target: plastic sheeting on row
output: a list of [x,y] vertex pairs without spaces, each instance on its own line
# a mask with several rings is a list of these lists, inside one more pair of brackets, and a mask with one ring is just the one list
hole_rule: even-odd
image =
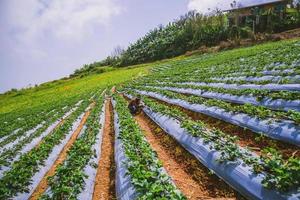
[[[38,125],[34,128],[26,132],[21,136],[16,139],[12,142],[7,144],[2,147],[0,147],[0,153],[9,149],[11,149],[21,141],[26,138],[29,137],[35,132],[39,129],[43,127],[45,125],[46,121],[43,121],[42,123]],[[60,118],[65,119],[79,107],[76,106],[65,113],[65,114]],[[52,129],[62,120],[60,119],[55,122],[51,124],[45,132],[49,133],[49,128]],[[44,134],[43,134],[41,135],[46,135]],[[14,135],[9,136],[10,137]],[[41,137],[40,135],[39,139]],[[57,118],[59,118],[58,116]],[[35,140],[34,138],[33,140]]]
[[257,89],[264,90],[279,91],[283,90],[288,91],[300,91],[300,84],[267,84],[263,85],[251,84],[240,84],[242,85],[236,84],[217,83],[216,83],[194,82],[178,82],[177,84],[187,85],[206,86],[222,88],[227,89]]
[[[261,70],[256,71],[257,74],[268,75],[277,75],[286,74],[290,74],[294,73],[294,69],[285,69],[281,70],[267,70],[259,71]],[[242,71],[240,72],[236,72],[228,74],[227,73],[225,77],[233,76],[235,77],[249,74],[249,72],[246,72]]]
[[16,129],[9,134],[6,135],[0,138],[0,143],[1,143],[9,137],[11,137],[11,135],[13,135],[17,133],[17,132],[22,130],[22,128],[18,128]]
[[[114,121],[115,137],[115,153],[116,173],[116,180],[115,184],[116,190],[116,195],[118,200],[129,200],[136,199],[138,195],[138,194],[135,189],[131,182],[131,178],[129,174],[127,174],[128,171],[126,166],[125,163],[127,163],[127,158],[126,158],[121,139],[119,139],[120,130],[119,119],[117,113],[114,108]],[[113,107],[115,108],[116,103],[113,99],[112,101]]]
[[33,193],[35,189],[43,178],[53,165],[58,157],[60,153],[63,149],[64,147],[70,139],[74,132],[76,130],[80,123],[84,115],[84,113],[82,113],[73,124],[71,130],[61,142],[61,143],[55,146],[52,150],[44,164],[40,169],[39,171],[34,174],[31,180],[32,180],[32,182],[28,187],[28,193],[26,192],[22,193],[18,193],[16,197],[15,197],[12,199],[19,200],[29,199],[29,198]]
[[291,110],[300,111],[300,100],[294,100],[286,101],[288,100],[278,99],[274,100],[270,98],[265,98],[260,101],[258,101],[256,97],[248,95],[244,95],[238,96],[229,94],[221,93],[206,91],[198,90],[190,88],[186,88],[164,87],[153,87],[155,88],[168,90],[181,93],[195,95],[207,98],[213,98],[222,100],[238,104],[243,104],[248,103],[259,106],[264,106],[271,109],[276,110],[284,110],[286,111]]
[[289,121],[282,121],[278,122],[271,120],[260,120],[259,118],[248,116],[250,115],[240,113],[236,114],[217,107],[210,107],[200,104],[192,104],[186,101],[178,99],[170,99],[157,93],[141,91],[137,90],[138,93],[145,95],[150,96],[168,103],[180,106],[186,109],[201,113],[242,127],[247,128],[255,132],[263,134],[274,139],[284,141],[295,145],[300,146],[300,127]]
[[285,69],[283,70],[266,70],[262,71],[262,74],[266,75],[270,75],[285,74],[294,73],[294,69]]
[[241,76],[239,77],[225,77],[211,78],[211,80],[218,81],[240,81],[257,82],[266,81],[270,81],[274,83],[277,83],[285,79],[288,79],[289,81],[289,83],[299,83],[300,81],[300,75],[290,76],[278,76],[266,75],[268,76],[254,77]]
[[84,172],[87,176],[88,177],[84,179],[85,185],[84,189],[81,192],[78,196],[78,199],[87,200],[92,200],[94,191],[95,179],[97,172],[97,168],[91,165],[94,163],[98,164],[101,156],[101,152],[102,140],[103,133],[105,121],[105,105],[106,101],[105,101],[102,107],[102,111],[100,115],[100,119],[99,122],[101,125],[101,127],[99,131],[99,134],[97,134],[95,143],[92,147],[95,151],[95,157],[91,158],[88,165],[84,168]]
[[[215,80],[227,80],[233,78],[246,77],[250,77],[250,75],[252,75],[253,68],[249,73],[249,71],[245,71],[231,72],[233,73],[227,72],[221,75],[214,75],[210,77],[210,79]],[[293,75],[294,71],[293,69],[287,69],[283,70],[265,70],[261,71],[259,70],[255,72],[260,75],[262,76],[256,76],[256,78],[260,78],[264,76],[279,76],[284,77],[284,75]],[[196,72],[195,72],[187,74],[188,75],[195,75]],[[226,79],[223,79],[224,78]]]
[[[19,160],[22,155],[28,152],[34,148],[35,146],[41,142],[43,138],[50,134],[54,129],[57,125],[58,126],[61,121],[61,119],[58,120],[50,125],[41,135],[37,137],[32,139],[32,141],[24,145],[21,150],[19,150],[17,155],[10,161],[10,165],[1,167],[0,172],[0,179],[4,174],[5,172],[11,169],[11,165],[15,162]],[[67,118],[72,113],[76,110],[77,110],[78,107],[74,107],[76,108],[72,108],[71,110],[64,114],[64,115],[62,118],[63,120]]]
[[292,192],[288,194],[282,194],[277,191],[267,189],[262,186],[263,174],[257,175],[252,172],[254,170],[248,166],[240,160],[236,162],[229,162],[221,163],[217,161],[220,157],[220,152],[210,149],[209,143],[205,143],[202,138],[197,138],[192,136],[184,129],[180,127],[180,123],[176,120],[164,115],[159,114],[154,112],[148,108],[144,108],[145,113],[154,121],[166,132],[176,139],[182,146],[192,154],[203,164],[208,168],[212,170],[222,179],[228,184],[239,192],[246,197],[250,199],[268,199],[272,200],[274,199],[279,200],[284,199],[295,200],[300,198],[300,193]]
[[1,147],[0,148],[0,154],[1,154],[6,151],[13,148],[16,145],[25,138],[29,137],[32,134],[40,128],[44,126],[45,125],[45,121],[41,122],[43,123],[37,125],[37,126],[32,129],[28,131],[27,131],[13,141]]

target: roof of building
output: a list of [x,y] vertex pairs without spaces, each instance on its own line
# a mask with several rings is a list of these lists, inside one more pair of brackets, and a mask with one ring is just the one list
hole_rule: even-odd
[[244,8],[249,8],[253,7],[260,6],[268,4],[276,3],[281,2],[286,2],[289,0],[240,0],[242,1],[237,1],[237,6],[233,8],[224,10],[225,11],[229,11],[236,10]]

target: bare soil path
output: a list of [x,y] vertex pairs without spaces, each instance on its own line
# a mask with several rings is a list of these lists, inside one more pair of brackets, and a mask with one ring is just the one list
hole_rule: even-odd
[[[58,166],[64,162],[67,156],[67,153],[68,151],[76,140],[82,129],[87,119],[90,114],[90,110],[88,110],[84,115],[79,125],[72,135],[70,139],[64,147],[62,151],[60,153],[58,157],[51,168],[50,169],[46,174],[38,185],[35,189],[33,193],[29,199],[32,200],[36,200],[45,192],[48,187],[48,183],[47,178],[54,175],[56,170]],[[94,106],[94,102],[91,106],[92,107]]]
[[142,113],[134,118],[137,122],[143,131],[152,148],[157,152],[159,160],[161,160],[166,171],[172,178],[175,184],[183,193],[188,199],[196,200],[197,199],[241,199],[238,194],[223,181],[216,176],[211,174],[209,170],[198,161],[195,157],[190,154],[182,147],[170,136],[166,133],[149,118],[145,113]]
[[101,150],[101,156],[98,164],[98,168],[96,177],[93,198],[95,200],[99,200],[116,199],[115,194],[115,173],[114,150],[114,137],[113,118],[113,114],[112,105],[110,99],[106,102],[105,109],[105,124],[104,128],[102,145]]

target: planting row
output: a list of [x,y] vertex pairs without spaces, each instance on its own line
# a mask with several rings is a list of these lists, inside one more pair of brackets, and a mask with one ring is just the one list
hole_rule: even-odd
[[161,91],[146,91],[138,91],[138,92],[172,104],[178,105],[187,109],[197,112],[219,119],[251,130],[255,132],[263,134],[274,139],[287,142],[295,145],[300,146],[300,137],[299,133],[300,127],[292,122],[284,120],[277,121],[271,118],[267,118],[263,119],[259,118],[259,116],[251,115],[239,112],[230,111],[227,109],[222,108],[218,105],[211,105],[201,100],[201,98],[198,102],[198,97],[188,97],[176,93]]
[[67,111],[66,114],[63,110],[59,113],[58,114],[51,117],[41,125],[38,127],[32,130],[25,133],[24,135],[16,136],[16,138],[9,137],[10,140],[11,138],[11,142],[6,145],[2,147],[0,157],[0,177],[2,177],[4,172],[10,169],[11,165],[16,161],[20,159],[21,155],[22,155],[28,152],[32,149],[38,144],[40,143],[43,138],[50,134],[53,130],[59,126],[61,126],[64,122],[71,114],[73,112],[78,108],[76,107],[75,107]]
[[100,158],[100,149],[102,138],[101,130],[104,120],[104,115],[103,96],[94,96],[95,103],[95,106],[91,109],[90,114],[86,122],[85,127],[80,134],[67,153],[67,156],[65,160],[56,170],[54,175],[48,178],[48,182],[49,188],[40,199],[75,199],[79,198],[84,199],[91,199],[93,194],[94,185],[94,181],[97,169],[97,165]]
[[3,175],[0,180],[0,199],[7,199],[17,195],[17,198],[22,199],[28,198],[32,192],[44,175],[49,169],[52,165],[61,151],[72,135],[73,131],[75,130],[85,111],[91,103],[90,99],[90,94],[86,94],[80,97],[84,100],[78,105],[77,109],[74,109],[67,118],[65,118],[63,123],[48,134],[45,135],[40,142],[30,147],[32,149],[21,155],[18,159],[11,164],[9,170],[5,171]]
[[175,90],[182,93],[192,94],[208,98],[218,99],[237,104],[243,104],[248,103],[259,106],[264,106],[274,110],[293,110],[300,111],[300,92],[278,91],[263,90],[251,89],[242,89],[238,90],[234,89],[230,89],[201,85],[183,84],[161,83],[146,83],[147,87],[148,86],[160,87],[167,90]]
[[[171,108],[143,96],[143,100],[146,105],[145,112],[155,121],[168,133],[172,136],[207,167],[212,170],[234,188],[245,196],[252,199],[281,199],[296,198],[300,196],[296,191],[300,188],[299,178],[300,162],[299,158],[290,157],[289,159],[283,159],[281,155],[275,149],[269,148],[263,150],[260,157],[246,149],[242,148],[237,145],[238,138],[230,136],[217,129],[208,129],[204,123],[199,121],[194,121],[185,114],[175,108]],[[138,94],[134,92],[128,92],[130,97]]]
[[115,151],[116,152],[115,157],[117,168],[116,186],[117,198],[126,200],[138,198],[139,199],[186,199],[175,186],[165,171],[155,152],[151,148],[144,136],[139,127],[135,122],[127,108],[127,104],[123,97],[117,96],[114,97],[115,101],[113,103],[115,111],[114,118],[116,138]]
[[[173,75],[177,75],[185,77],[194,77],[200,79],[200,80],[208,78],[219,77],[225,77],[234,73],[237,76],[241,76],[242,73],[246,76],[256,76],[260,76],[259,73],[264,74],[264,71],[268,71],[281,70],[279,71],[289,70],[293,69],[294,75],[298,75],[300,61],[298,56],[300,52],[294,47],[298,42],[291,42],[288,44],[282,44],[278,43],[264,49],[260,49],[256,51],[252,52],[248,51],[236,53],[230,53],[230,57],[228,52],[220,53],[216,55],[212,55],[200,56],[200,59],[188,59],[180,61],[173,65],[172,70],[170,68],[169,73],[170,77],[176,77]],[[219,59],[214,59],[217,57]]]
[[[141,90],[159,93],[171,98],[175,98],[185,100],[192,103],[203,104],[207,106],[213,107],[218,107],[227,111],[228,112],[240,113],[244,113],[253,117],[256,117],[260,119],[277,119],[274,121],[287,121],[287,120],[292,122],[296,125],[300,125],[300,113],[296,111],[289,110],[288,112],[280,111],[274,111],[267,108],[263,106],[255,106],[251,104],[247,103],[243,105],[238,105],[232,104],[216,99],[212,98],[212,99],[203,98],[201,94],[192,92],[183,91],[179,89],[170,88],[150,87],[139,87],[131,87],[136,89]],[[190,95],[184,95],[180,93],[187,93]]]
[[[194,95],[210,99],[214,99],[221,100],[231,103],[236,104],[250,104],[256,106],[262,106],[268,108],[272,110],[279,110],[290,111],[288,110],[300,111],[300,100],[286,100],[278,96],[281,99],[276,99],[266,96],[260,97],[256,96],[256,97],[251,94],[242,94],[242,91],[238,92],[233,90],[231,95],[230,91],[223,90],[218,88],[214,89],[209,88],[205,87],[189,86],[178,85],[166,84],[157,84],[152,86],[154,87],[186,94]],[[264,92],[261,91],[260,95]],[[225,92],[230,92],[228,93],[223,93]],[[275,94],[273,92],[272,96]],[[280,92],[283,94],[284,92]]]

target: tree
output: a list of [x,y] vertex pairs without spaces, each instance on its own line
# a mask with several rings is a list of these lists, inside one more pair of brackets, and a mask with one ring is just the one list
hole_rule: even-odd
[[121,55],[125,52],[124,48],[123,48],[119,45],[117,45],[113,50],[111,54],[112,59],[113,58],[117,58],[121,57]]

